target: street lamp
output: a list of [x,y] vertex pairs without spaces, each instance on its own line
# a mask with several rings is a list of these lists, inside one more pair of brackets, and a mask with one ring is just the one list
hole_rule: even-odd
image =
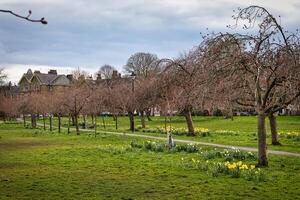
[[135,108],[134,110],[135,102],[135,94],[134,96],[135,86],[134,84],[135,82],[136,75],[133,71],[132,74],[130,76],[132,79],[132,87],[133,103],[133,111],[130,111],[130,127],[132,132],[136,131],[135,130],[134,119],[134,112]]

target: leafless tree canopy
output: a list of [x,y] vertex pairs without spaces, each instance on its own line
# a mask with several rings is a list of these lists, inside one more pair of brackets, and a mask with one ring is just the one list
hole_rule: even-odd
[[125,66],[125,71],[131,74],[132,73],[136,74],[137,76],[141,76],[146,77],[150,75],[159,71],[159,65],[157,65],[158,59],[158,58],[155,54],[145,53],[139,52],[141,53],[136,53],[129,58],[126,65]]
[[[78,120],[79,115],[96,115],[102,112],[110,112],[116,117],[120,114],[128,114],[130,121],[130,129],[134,131],[134,114],[139,113],[142,127],[146,127],[144,116],[150,109],[159,108],[166,115],[175,112],[184,115],[189,134],[195,136],[192,114],[195,110],[218,107],[231,111],[235,108],[250,109],[257,113],[258,153],[259,157],[258,164],[262,166],[268,166],[267,154],[266,131],[265,119],[269,117],[272,134],[272,142],[277,140],[276,135],[276,112],[295,102],[299,102],[300,92],[300,40],[297,34],[285,31],[274,16],[269,13],[265,8],[257,6],[251,6],[239,10],[234,17],[235,23],[233,29],[241,24],[247,32],[209,34],[204,39],[202,43],[176,59],[165,59],[159,60],[155,54],[145,53],[137,53],[131,56],[124,67],[125,71],[137,76],[111,77],[115,69],[109,65],[102,66],[98,72],[107,80],[93,81],[87,73],[78,69],[73,74],[74,82],[67,91],[55,92],[48,94],[30,94],[10,105],[19,108],[5,111],[13,115],[18,112],[31,114],[33,121],[37,113],[47,113],[56,114],[67,113],[75,122],[77,132],[79,135]],[[2,68],[0,70],[0,84],[4,77]],[[10,99],[4,99],[7,105]],[[24,19],[29,19],[30,14]]]
[[102,78],[107,79],[111,79],[113,74],[113,71],[116,70],[113,66],[106,64],[102,66],[101,66],[97,73],[98,76],[99,74]]

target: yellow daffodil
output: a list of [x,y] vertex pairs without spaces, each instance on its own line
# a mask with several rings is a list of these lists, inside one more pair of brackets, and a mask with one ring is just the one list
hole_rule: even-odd
[[237,166],[241,166],[242,165],[242,161],[238,161],[240,162],[237,162]]

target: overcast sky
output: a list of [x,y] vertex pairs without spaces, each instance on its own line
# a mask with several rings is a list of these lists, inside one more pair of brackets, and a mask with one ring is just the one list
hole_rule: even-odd
[[45,73],[49,68],[57,69],[59,73],[69,73],[75,68],[79,67],[91,73],[95,73],[102,64],[111,64],[121,71],[129,57],[136,52],[148,52],[157,54],[159,58],[169,57],[173,58],[190,49],[201,42],[200,32],[205,32],[207,28],[212,31],[228,31],[225,25],[232,24],[233,9],[240,7],[245,7],[253,4],[263,6],[276,16],[281,15],[281,24],[293,31],[299,27],[300,13],[300,0],[255,0],[251,1],[233,0],[212,0],[208,1],[200,0],[0,0],[0,9],[9,9],[25,16],[30,8],[33,13],[32,18],[38,18],[45,17],[49,24],[45,26],[41,24],[28,22],[5,13],[0,13],[0,67],[5,67],[10,81],[17,82],[21,76],[28,68],[40,70]]

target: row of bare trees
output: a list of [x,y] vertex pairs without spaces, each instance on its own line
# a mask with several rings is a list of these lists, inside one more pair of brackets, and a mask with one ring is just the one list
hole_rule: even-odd
[[[36,116],[40,114],[49,116],[50,124],[52,124],[52,116],[58,116],[60,132],[61,116],[67,116],[75,127],[78,135],[79,133],[78,117],[83,116],[85,125],[85,119],[87,115],[92,116],[94,126],[96,131],[96,116],[103,112],[112,112],[118,129],[118,116],[122,114],[128,115],[131,132],[135,130],[135,113],[139,114],[142,128],[146,127],[146,119],[153,108],[160,110],[165,116],[169,115],[175,111],[184,115],[190,136],[195,135],[192,114],[193,110],[202,110],[217,107],[222,108],[232,115],[234,109],[253,109],[257,114],[258,150],[259,159],[258,164],[262,166],[268,166],[267,153],[265,117],[269,118],[272,135],[272,144],[279,144],[276,125],[276,113],[299,99],[300,93],[300,48],[298,35],[283,30],[282,26],[277,22],[276,18],[264,8],[256,6],[251,6],[244,9],[239,9],[235,17],[237,27],[242,21],[246,30],[254,27],[254,32],[243,34],[238,32],[228,33],[209,34],[203,37],[203,42],[186,53],[175,59],[159,59],[155,54],[145,53],[136,53],[129,58],[124,69],[130,76],[113,76],[115,68],[109,65],[104,65],[99,69],[98,74],[102,79],[94,81],[86,77],[86,73],[77,70],[74,74],[74,82],[72,86],[62,91],[31,93],[15,99],[6,99],[2,101],[2,110],[15,117],[18,113],[31,114],[32,127],[36,127]],[[12,104],[7,111],[8,106],[4,104]]]

